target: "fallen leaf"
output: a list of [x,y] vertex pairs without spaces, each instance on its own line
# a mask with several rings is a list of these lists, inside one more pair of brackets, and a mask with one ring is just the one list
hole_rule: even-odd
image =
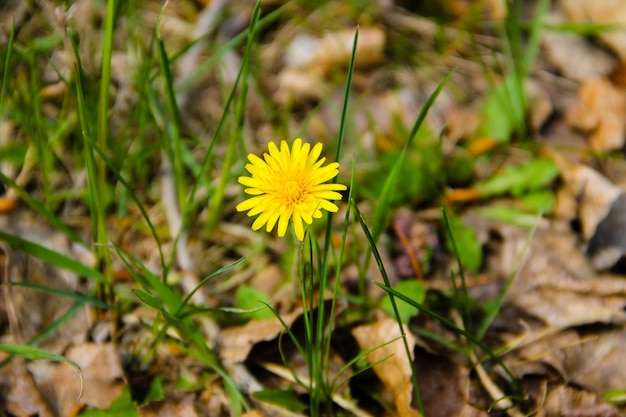
[[465,367],[455,363],[447,357],[429,352],[418,346],[415,350],[416,354],[415,362],[418,375],[419,387],[426,417],[435,417],[487,416],[487,414],[468,405],[468,398],[469,370]]
[[562,384],[550,390],[545,401],[537,411],[537,417],[563,416],[564,417],[617,417],[621,415],[614,407],[604,404],[600,404],[596,395],[588,391],[568,385]]
[[[411,380],[411,362],[413,358],[407,358],[402,340],[397,338],[401,336],[400,330],[396,321],[390,318],[383,318],[373,323],[355,327],[352,332],[362,350],[375,349],[366,355],[370,364],[382,361],[374,366],[373,370],[393,396],[397,413],[401,417],[415,417],[420,415],[411,405],[412,401],[413,386]],[[412,334],[406,333],[407,342],[411,350],[414,348],[416,340]],[[393,340],[397,339],[391,343],[380,346]]]
[[584,81],[581,85],[578,94],[578,103],[569,109],[566,115],[568,123],[574,127],[591,133],[589,141],[592,148],[597,151],[607,151],[623,148],[626,131],[626,89],[612,84],[607,78],[593,78]]
[[28,417],[32,416],[47,417],[52,417],[55,415],[50,408],[47,402],[40,392],[32,375],[25,365],[25,361],[21,359],[17,359],[0,370],[0,387],[3,399],[3,410],[16,417]]
[[[124,374],[116,346],[112,343],[103,344],[89,343],[84,343],[71,347],[65,356],[79,364],[84,378],[84,389],[78,403],[100,409],[107,409],[120,395],[124,386]],[[75,405],[80,392],[80,381],[73,369],[65,365],[57,365],[55,369],[52,379],[49,383],[54,385],[53,390],[55,394],[54,400],[58,402],[61,415],[67,415]],[[65,381],[59,385],[58,381]]]
[[195,394],[187,392],[177,392],[172,395],[162,400],[151,403],[138,408],[140,417],[169,417],[173,416],[182,417],[197,417],[199,415],[194,406],[194,402]]
[[[549,229],[537,231],[527,250],[524,261],[507,293],[507,300],[524,311],[538,318],[548,325],[561,328],[599,322],[605,323],[622,321],[626,318],[623,311],[624,303],[624,294],[607,294],[600,291],[603,281],[599,281],[589,263],[576,245],[575,235],[565,233],[567,223],[560,226],[552,225]],[[519,235],[520,240],[525,241],[526,235]]]
[[583,238],[588,241],[593,235],[599,223],[605,218],[609,211],[611,206],[623,192],[620,188],[613,184],[605,177],[598,172],[585,165],[575,163],[570,161],[558,153],[553,153],[553,157],[559,168],[560,174],[564,184],[564,190],[573,200],[579,200],[578,215],[581,225]]

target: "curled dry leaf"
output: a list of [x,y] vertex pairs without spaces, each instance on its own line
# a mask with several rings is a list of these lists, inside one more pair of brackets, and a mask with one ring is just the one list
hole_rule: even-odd
[[[373,323],[356,327],[352,332],[362,350],[375,349],[366,356],[370,364],[382,361],[374,366],[373,370],[393,396],[397,413],[401,417],[416,417],[420,414],[411,406],[413,387],[411,380],[411,360],[407,358],[403,343],[400,337],[400,330],[396,321],[390,318],[384,318]],[[416,342],[415,336],[406,333],[407,343],[412,351]],[[395,339],[396,340],[386,345],[382,345]]]
[[626,132],[626,89],[612,84],[607,78],[593,78],[585,81],[581,84],[578,94],[578,103],[567,112],[567,120],[570,125],[584,131],[592,132],[589,140],[591,147],[598,151],[607,151],[623,148]]

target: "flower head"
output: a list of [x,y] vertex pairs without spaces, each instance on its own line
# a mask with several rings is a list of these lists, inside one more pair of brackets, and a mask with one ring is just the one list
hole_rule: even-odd
[[265,152],[262,159],[252,153],[248,155],[249,164],[245,166],[251,177],[242,176],[238,178],[239,183],[247,187],[244,192],[252,196],[236,206],[236,211],[248,211],[247,216],[259,215],[252,224],[252,230],[257,230],[266,224],[266,231],[271,232],[275,225],[278,224],[278,236],[284,236],[290,219],[293,219],[294,230],[297,238],[302,241],[304,237],[304,223],[311,224],[314,218],[322,218],[322,209],[332,212],[337,212],[339,207],[329,200],[341,200],[342,196],[338,191],[346,190],[347,186],[340,184],[324,184],[337,175],[339,164],[335,162],[322,166],[326,158],[319,159],[322,149],[322,143],[317,143],[311,150],[311,145],[297,138],[290,149],[286,141],[281,141],[280,150],[274,142],[270,142],[268,146],[269,154]]

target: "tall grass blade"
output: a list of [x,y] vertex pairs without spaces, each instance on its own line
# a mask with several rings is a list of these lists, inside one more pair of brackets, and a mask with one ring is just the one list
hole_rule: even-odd
[[[415,397],[421,415],[425,415],[424,408],[416,371],[413,361],[412,351],[407,342],[405,328],[402,322],[395,298],[397,292],[388,292],[390,300],[396,321],[399,327],[401,336],[406,354],[411,367],[411,377],[413,385]],[[391,288],[391,284],[378,249],[374,238],[366,224],[357,206],[353,201],[352,205],[356,216],[363,230],[384,282],[385,286],[377,284],[383,288]]]
[[476,332],[476,337],[478,340],[482,340],[493,321],[498,314],[503,303],[509,288],[514,278],[522,264],[525,258],[525,255],[527,251],[539,225],[542,214],[539,214],[536,218],[535,223],[529,231],[521,253],[515,266],[503,284],[494,302],[489,307],[486,312],[487,313]]
[[452,229],[451,223],[448,217],[446,210],[442,209],[443,220],[446,227],[446,231],[449,237],[453,250],[453,254],[457,262],[458,270],[458,274],[461,280],[461,293],[459,293],[456,284],[456,279],[453,273],[451,277],[456,299],[457,305],[462,308],[462,317],[465,330],[471,331],[471,326],[470,295],[467,288],[464,269]]
[[80,379],[80,391],[77,398],[77,402],[81,398],[84,387],[84,377],[79,365],[74,361],[64,356],[35,347],[31,346],[5,343],[1,343],[0,346],[0,351],[8,353],[12,355],[23,357],[32,360],[44,360],[65,363],[73,367],[77,372]]
[[521,396],[522,394],[522,388],[515,376],[502,360],[487,346],[485,345],[473,335],[465,330],[455,325],[454,323],[425,306],[413,300],[385,283],[385,284],[373,282],[389,294],[402,300],[418,309],[419,311],[428,315],[447,327],[454,332],[464,337],[472,343],[482,349],[485,353],[489,357],[502,368],[509,378],[517,394]]
[[400,173],[406,154],[410,148],[421,126],[434,102],[454,73],[450,72],[441,82],[432,94],[431,94],[422,107],[414,124],[407,140],[391,171],[387,177],[383,186],[381,193],[374,215],[374,221],[372,229],[372,235],[375,241],[377,241],[385,225],[390,208],[393,194],[395,193]]
[[[28,341],[27,345],[32,346],[37,346],[42,341],[46,339],[52,335],[63,325],[79,311],[85,307],[82,303],[76,303],[58,318],[37,333],[33,338]],[[12,354],[0,362],[0,368],[4,367],[14,359],[15,355]]]
[[0,87],[0,126],[1,126],[4,114],[4,107],[6,100],[6,96],[9,89],[9,70],[11,67],[11,61],[13,53],[14,44],[15,38],[15,22],[16,21],[12,20],[10,32],[8,41],[6,47],[6,52],[4,66],[4,70],[2,78],[2,84]]
[[165,102],[167,111],[169,118],[169,123],[165,123],[164,129],[169,140],[165,146],[165,150],[170,160],[172,167],[175,181],[178,207],[183,211],[185,210],[187,187],[186,188],[183,160],[183,146],[180,133],[181,119],[174,88],[174,81],[170,63],[161,34],[161,19],[168,2],[165,2],[160,10],[155,27],[155,32],[156,46],[159,58],[161,73],[165,88]]
[[9,281],[7,284],[14,287],[21,287],[26,288],[69,299],[79,302],[81,304],[89,304],[102,309],[107,310],[112,309],[112,306],[97,299],[74,292],[61,290],[59,289],[27,282],[23,282]]
[[147,211],[139,198],[136,194],[131,186],[125,179],[109,159],[104,152],[91,138],[87,137],[93,151],[95,151],[111,172],[122,185],[125,189],[130,197],[135,203],[147,225],[157,245],[157,249],[159,253],[160,262],[163,269],[163,273],[166,274],[167,270],[164,253],[163,253],[161,240],[149,216]]
[[[180,94],[186,94],[201,80],[204,75],[220,62],[225,53],[239,46],[249,35],[251,27],[243,31],[224,44],[217,50],[203,63],[186,79],[177,87],[176,92]],[[286,7],[290,4],[286,3],[258,20],[257,30],[262,30],[276,22]]]
[[108,280],[102,273],[76,260],[58,252],[54,251],[36,243],[23,239],[17,236],[0,231],[0,240],[5,242],[15,249],[19,249],[33,256],[50,264],[77,274],[82,277],[93,279],[100,283],[104,283]]
[[224,195],[226,187],[231,177],[231,172],[236,153],[237,143],[243,143],[243,134],[245,115],[245,105],[247,98],[248,81],[250,57],[256,36],[257,30],[257,25],[260,18],[261,7],[261,2],[257,1],[253,13],[248,33],[248,37],[241,67],[237,79],[240,80],[240,89],[235,111],[234,133],[229,137],[226,156],[225,156],[218,185],[212,194],[209,203],[206,226],[206,230],[210,232],[214,229],[220,219]]

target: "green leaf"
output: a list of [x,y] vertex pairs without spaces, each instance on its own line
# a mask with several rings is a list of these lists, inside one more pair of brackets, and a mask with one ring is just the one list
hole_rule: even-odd
[[108,281],[100,272],[83,264],[76,260],[65,255],[47,248],[38,244],[7,233],[0,231],[0,240],[5,242],[14,248],[20,249],[37,258],[56,266],[70,271],[87,278],[92,278],[102,283]]
[[489,206],[480,208],[478,212],[481,216],[499,221],[504,223],[508,223],[524,227],[533,227],[537,224],[538,218],[537,214],[528,213],[527,211],[523,211],[513,207],[498,205],[500,206]]
[[163,305],[162,301],[158,298],[141,289],[133,289],[132,291],[140,300],[146,304],[151,307],[163,311]]
[[[72,360],[63,356],[35,347],[24,345],[2,343],[0,346],[0,351],[12,354],[33,360],[44,360],[67,363],[77,370],[80,374],[80,368],[78,364]],[[82,373],[81,378],[82,380]]]
[[286,409],[293,411],[304,411],[308,409],[308,406],[301,401],[297,396],[296,392],[292,389],[267,389],[259,391],[253,393],[252,396],[258,400],[271,404],[277,405]]
[[520,197],[520,201],[527,207],[532,210],[543,213],[549,213],[553,211],[556,204],[556,199],[554,193],[550,190],[542,190],[529,193]]
[[10,143],[0,147],[0,160],[11,163],[16,164],[23,164],[28,148],[27,144],[15,143]]
[[[471,228],[465,225],[459,217],[449,217],[451,231],[458,250],[458,254],[462,265],[466,269],[472,272],[477,272],[481,266],[483,261],[482,246],[477,237],[475,231]],[[447,243],[447,248],[451,251],[453,251],[452,240],[448,236]]]
[[[426,292],[422,283],[416,280],[400,281],[394,288],[397,291],[416,302],[421,304],[424,300]],[[415,316],[420,312],[409,304],[401,300],[396,301],[398,310],[402,323],[407,324],[411,317]],[[394,317],[394,311],[389,297],[384,297],[381,302],[380,307],[389,317]]]
[[165,398],[165,394],[161,379],[158,375],[153,380],[146,395],[144,399],[144,404],[151,403],[149,402],[157,401],[161,400]]
[[377,240],[384,227],[392,202],[393,197],[397,189],[397,185],[398,181],[401,177],[401,171],[406,156],[431,107],[440,93],[454,73],[453,70],[443,79],[435,90],[428,98],[424,104],[415,122],[407,140],[401,152],[396,159],[392,168],[386,178],[380,194],[374,215],[374,223],[372,233],[375,241]]
[[107,410],[88,410],[80,414],[81,417],[139,417],[136,405],[133,400],[128,386],[124,386],[124,388],[119,396],[110,406]]
[[17,282],[9,281],[7,285],[22,287],[37,291],[41,291],[49,294],[72,299],[81,303],[85,303],[90,304],[98,308],[109,310],[112,306],[97,299],[77,293],[40,285],[28,282]]
[[529,191],[536,190],[547,185],[555,179],[559,172],[558,168],[552,160],[546,159],[534,159],[523,165],[512,167],[508,167],[486,180],[475,184],[475,187],[483,196],[488,197],[497,195],[510,194],[514,196],[519,196]]
[[525,111],[524,107],[525,99],[517,86],[518,81],[518,77],[513,74],[505,79],[503,83],[493,88],[484,101],[482,111],[483,123],[478,132],[479,136],[488,137],[501,142],[505,142],[509,140],[513,132],[517,129],[524,123]]
[[247,285],[243,285],[238,287],[235,298],[236,306],[242,309],[252,311],[242,314],[247,318],[257,320],[266,319],[275,317],[270,309],[266,308],[264,304],[270,304],[271,301],[267,295],[252,286]]
[[626,388],[618,388],[616,389],[610,389],[604,392],[602,396],[603,399],[613,405],[620,406],[626,404]]

